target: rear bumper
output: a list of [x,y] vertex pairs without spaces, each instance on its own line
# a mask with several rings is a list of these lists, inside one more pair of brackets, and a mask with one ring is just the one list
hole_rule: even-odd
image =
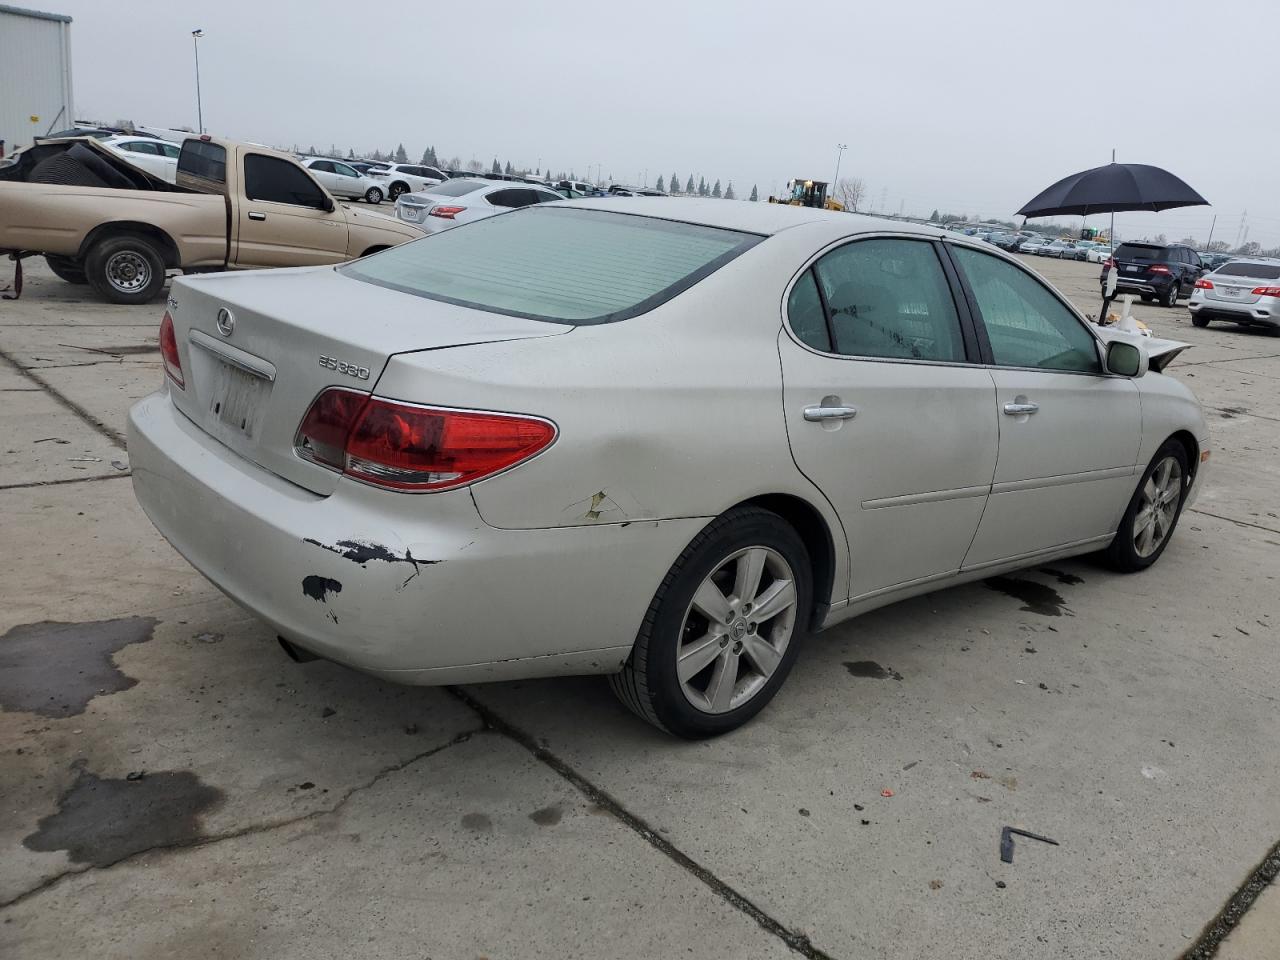
[[1211,300],[1202,296],[1194,296],[1187,306],[1193,315],[1242,323],[1252,323],[1275,326],[1280,325],[1280,302],[1273,298],[1264,298],[1254,303],[1234,303],[1230,301]]
[[343,479],[331,496],[321,497],[264,470],[226,448],[190,422],[163,391],[141,400],[129,413],[128,438],[136,498],[162,535],[206,578],[288,640],[314,654],[401,682],[431,684],[616,671],[627,657],[644,614],[669,566],[706,521],[691,519],[534,530],[498,530],[483,523],[466,488],[427,496],[405,496]]

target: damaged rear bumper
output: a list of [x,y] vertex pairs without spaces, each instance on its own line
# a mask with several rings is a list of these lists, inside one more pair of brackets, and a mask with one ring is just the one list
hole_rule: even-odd
[[129,413],[128,438],[135,493],[145,512],[165,538],[212,583],[292,643],[317,655],[401,682],[435,684],[616,671],[626,659],[648,604],[675,557],[706,522],[698,518],[531,530],[500,530],[483,523],[467,488],[414,498],[344,480],[330,496],[319,496],[266,471],[223,446],[184,417],[164,390],[140,401]]

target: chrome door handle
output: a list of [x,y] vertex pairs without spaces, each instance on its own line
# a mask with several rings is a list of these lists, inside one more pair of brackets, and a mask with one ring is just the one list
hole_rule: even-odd
[[805,421],[817,422],[852,419],[856,416],[857,412],[856,408],[851,406],[838,406],[813,405],[804,407],[804,417]]
[[257,221],[266,221],[266,213],[252,211],[247,214],[249,219]]
[[1039,409],[1039,404],[1023,400],[1022,401],[1008,402],[1003,405],[1003,412],[1005,415],[1014,416],[1035,414]]

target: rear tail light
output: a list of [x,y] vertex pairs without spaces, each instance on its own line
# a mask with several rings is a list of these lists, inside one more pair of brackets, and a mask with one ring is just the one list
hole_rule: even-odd
[[511,467],[540,453],[554,441],[557,431],[551,422],[526,416],[445,409],[405,404],[339,388],[325,390],[311,405],[294,439],[297,455],[369,483],[404,491],[436,491],[467,485]]
[[454,219],[457,214],[463,211],[465,207],[460,206],[438,205],[429,210],[429,215],[446,219]]
[[1169,274],[1171,271],[1167,266],[1156,264],[1150,266],[1148,269],[1149,272],[1155,274]]
[[173,322],[170,314],[167,310],[163,316],[159,334],[159,343],[165,372],[169,379],[181,389],[185,389],[185,385]]
[[1110,270],[1116,268],[1116,261],[1112,258],[1108,258],[1103,264],[1104,270]]
[[1194,285],[1195,289],[1203,289],[1207,290],[1211,289],[1215,289],[1214,285],[1211,281],[1204,279],[1197,279]]
[[1280,286],[1260,286],[1255,288],[1251,291],[1253,295],[1258,296],[1280,297]]

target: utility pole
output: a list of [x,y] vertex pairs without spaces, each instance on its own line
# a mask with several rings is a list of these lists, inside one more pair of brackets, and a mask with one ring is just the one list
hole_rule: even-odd
[[1206,251],[1211,252],[1211,246],[1214,230],[1216,226],[1216,213],[1213,217],[1206,245]]
[[192,31],[196,86],[197,98],[198,120],[198,133],[202,135],[205,133],[203,125],[200,80],[200,72],[198,54],[198,40],[203,37],[203,29],[197,29]]
[[833,197],[838,189],[838,176],[842,158],[843,152],[847,149],[847,145],[843,144],[837,144],[837,161],[835,169],[835,175],[831,185]]

